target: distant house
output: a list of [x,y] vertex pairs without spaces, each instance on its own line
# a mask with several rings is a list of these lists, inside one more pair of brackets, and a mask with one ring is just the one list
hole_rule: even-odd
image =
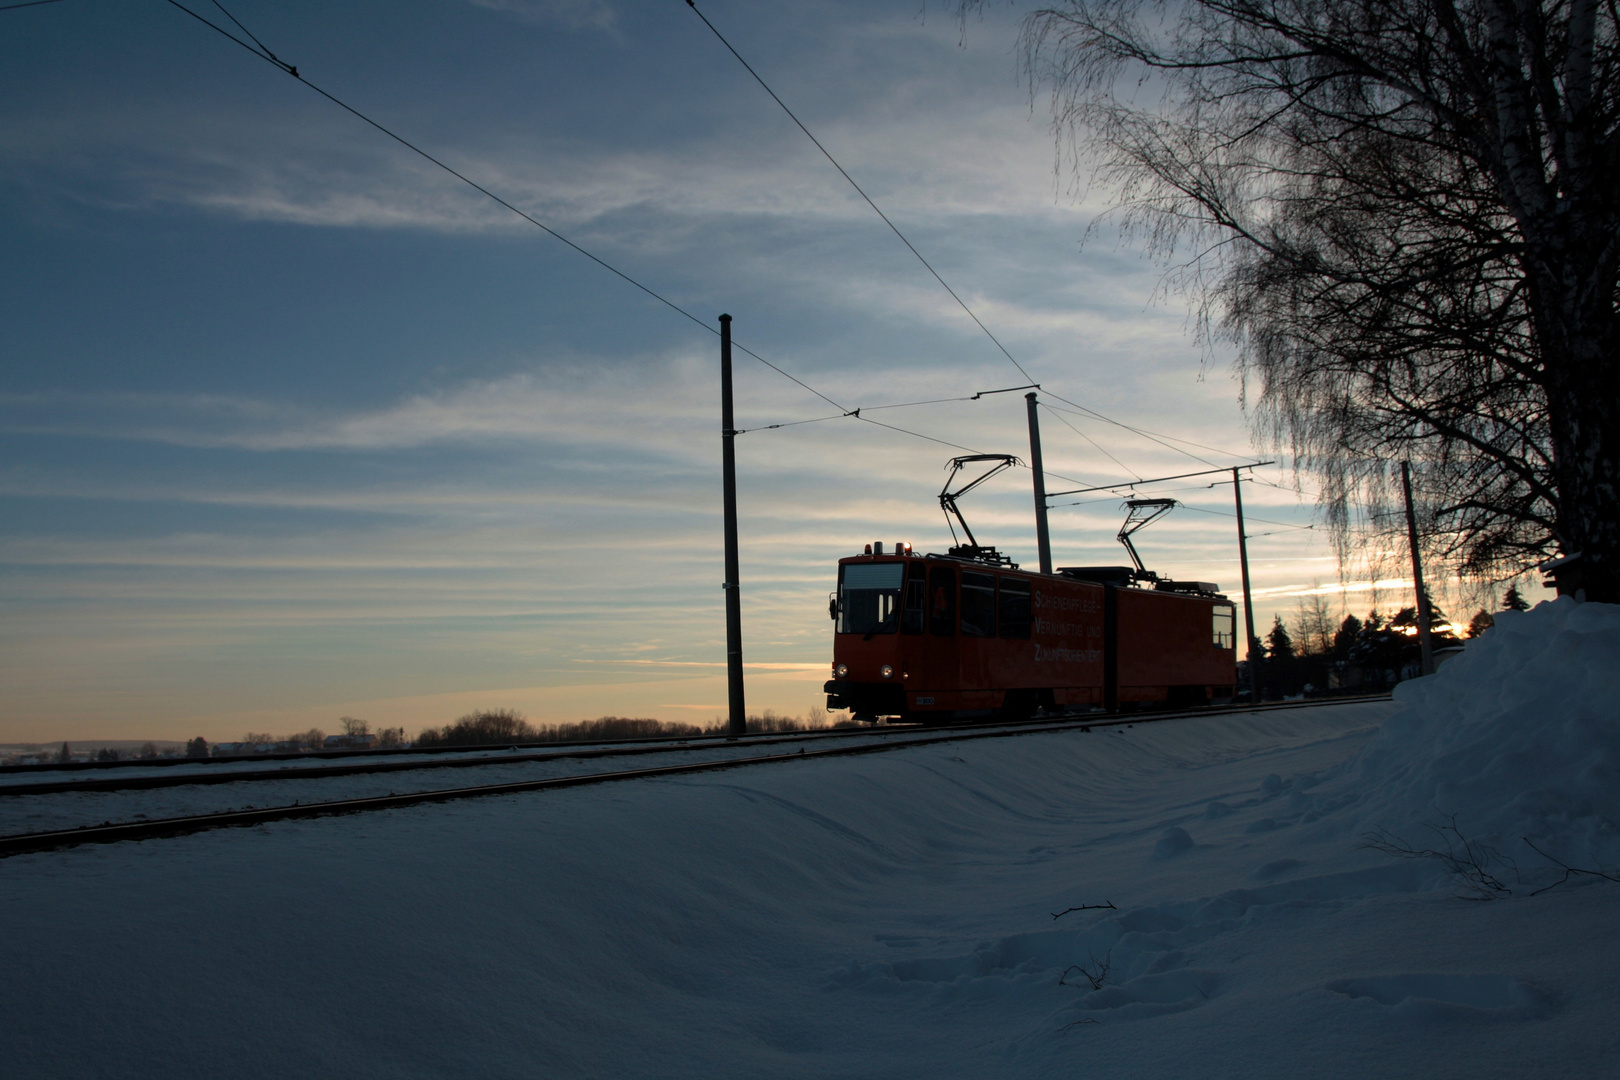
[[328,735],[322,747],[327,750],[364,750],[374,748],[378,736],[371,734],[341,735]]
[[228,757],[239,756],[246,752],[251,752],[251,748],[245,751],[242,743],[215,743],[211,748],[212,756],[217,757]]

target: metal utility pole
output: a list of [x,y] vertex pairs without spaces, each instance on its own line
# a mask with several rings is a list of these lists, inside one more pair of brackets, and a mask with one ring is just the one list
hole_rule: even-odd
[[1430,627],[1430,607],[1423,581],[1421,559],[1413,505],[1409,461],[1403,461],[1401,467],[1406,520],[1415,587],[1417,598],[1416,607],[1421,658],[1421,671],[1424,676],[1434,674],[1433,652]]
[[1232,472],[1238,533],[1239,549],[1245,616],[1249,670],[1251,684],[1252,704],[1260,703],[1261,682],[1260,669],[1262,663],[1254,626],[1249,566],[1246,547],[1246,535],[1241,497],[1241,475],[1238,467],[1233,467]]
[[746,734],[746,715],[741,635],[738,538],[732,373],[731,315],[721,313],[721,371],[725,579],[727,655],[729,711],[729,734],[734,737]]
[[1044,482],[1044,471],[1038,421],[1037,394],[1032,391],[1025,395],[1027,404],[1031,459],[1039,567],[1041,573],[1048,575],[1053,573],[1047,515],[1047,499]]

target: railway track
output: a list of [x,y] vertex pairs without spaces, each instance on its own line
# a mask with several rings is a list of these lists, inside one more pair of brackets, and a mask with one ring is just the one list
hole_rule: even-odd
[[[362,761],[211,772],[189,772],[155,775],[95,777],[87,779],[60,779],[0,784],[0,800],[11,796],[155,789],[186,786],[204,786],[242,782],[298,780],[442,769],[452,769],[571,759],[583,760],[741,746],[761,746],[819,738],[838,738],[918,730],[912,726],[887,728],[847,729],[749,736],[729,741],[722,736],[687,739],[637,740],[573,749],[525,750],[519,747],[480,746],[481,755],[410,760]],[[227,758],[221,763],[240,763]]]
[[[1385,696],[1252,706],[1233,706],[1148,714],[1080,716],[949,728],[896,727],[758,736],[719,745],[687,743],[612,746],[593,749],[533,752],[421,761],[352,763],[305,768],[43,782],[0,786],[0,797],[128,790],[267,781],[306,781],[362,774],[656,754],[745,747],[751,749],[802,743],[797,751],[725,757],[641,768],[594,772],[354,798],[333,799],[151,819],[130,820],[0,836],[0,857],[94,844],[174,837],[222,828],[251,826],[275,821],[355,813],[474,798],[779,763],[884,752],[914,746],[1094,728],[1124,728],[1142,724],[1244,713],[1265,713],[1353,702],[1388,700]],[[855,739],[846,744],[814,749],[816,739]]]

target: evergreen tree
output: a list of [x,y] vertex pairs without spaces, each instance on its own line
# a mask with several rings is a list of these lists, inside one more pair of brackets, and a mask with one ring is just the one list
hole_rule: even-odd
[[1295,653],[1294,645],[1290,635],[1280,616],[1274,616],[1274,624],[1266,639],[1267,651],[1267,658],[1272,661],[1293,659]]
[[1508,589],[1503,601],[1504,610],[1524,611],[1529,609],[1530,605],[1521,595],[1515,584]]
[[1339,659],[1348,659],[1355,644],[1361,635],[1364,623],[1352,614],[1348,614],[1334,635],[1333,646],[1333,655]]

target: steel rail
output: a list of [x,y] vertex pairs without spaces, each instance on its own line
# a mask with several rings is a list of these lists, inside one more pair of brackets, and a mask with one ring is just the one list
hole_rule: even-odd
[[[832,729],[757,734],[741,739],[711,736],[623,740],[609,745],[587,744],[578,749],[552,749],[513,753],[498,745],[479,747],[485,755],[397,761],[362,761],[328,765],[166,775],[98,777],[78,780],[58,779],[0,785],[0,798],[64,793],[126,791],[188,786],[206,786],[242,782],[288,781],[445,768],[460,768],[561,760],[643,755],[744,746],[766,746],[818,739],[868,737],[929,730],[923,725],[887,725],[878,728]],[[1057,720],[1102,723],[1085,715],[1028,720],[979,723],[956,727],[957,731],[1035,723],[1050,723]],[[1284,702],[1258,706],[1223,706],[1198,710],[1198,715],[1272,708]]]
[[[472,754],[505,749],[556,749],[574,745],[604,745],[655,744],[673,742],[731,742],[737,737],[724,733],[687,735],[656,735],[614,739],[518,741],[465,745],[420,747],[414,746],[367,749],[325,749],[242,754],[219,757],[180,757],[149,759],[129,758],[112,761],[41,762],[29,765],[0,765],[0,776],[44,772],[83,772],[138,768],[166,768],[188,766],[225,766],[247,762],[338,760],[364,761],[381,757]],[[746,738],[769,737],[764,733]]]
[[84,780],[54,780],[0,785],[0,797],[86,791],[99,792],[262,781],[298,780],[442,768],[460,768],[567,759],[585,759],[725,748],[729,746],[765,746],[814,738],[867,736],[917,728],[896,726],[886,728],[819,730],[794,733],[772,733],[736,739],[696,742],[669,738],[652,745],[595,745],[590,749],[537,751],[520,753],[504,752],[500,744],[478,748],[490,752],[485,756],[380,762],[376,761],[249,770],[233,772],[99,778]]
[[[647,768],[312,803],[304,803],[144,821],[133,821],[0,837],[0,858],[85,845],[173,837],[224,828],[246,827],[277,821],[354,813],[473,798],[721,770],[756,765],[884,752],[908,747],[974,740],[1107,727],[1130,727],[1140,724],[1240,713],[1261,713],[1348,703],[1341,699],[1322,702],[1296,702],[1248,707],[1125,716],[1116,714],[1103,720],[1084,717],[1029,722],[868,744],[670,765]],[[1356,701],[1387,700],[1380,696],[1349,699]]]

